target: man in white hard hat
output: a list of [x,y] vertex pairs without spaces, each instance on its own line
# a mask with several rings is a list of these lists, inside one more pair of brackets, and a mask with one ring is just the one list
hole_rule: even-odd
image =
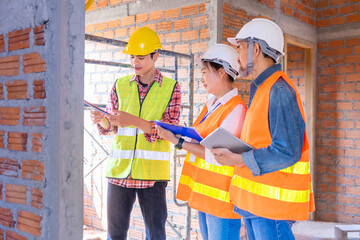
[[279,26],[270,20],[259,18],[251,21],[244,25],[235,38],[228,38],[228,42],[238,47],[241,76],[251,75],[254,79],[250,86],[250,95],[248,108],[241,134],[241,139],[253,146],[256,149],[240,154],[235,154],[226,149],[213,149],[212,152],[219,163],[225,165],[235,166],[234,172],[229,191],[231,201],[235,204],[234,211],[243,217],[246,227],[248,239],[264,240],[277,239],[290,240],[294,238],[291,228],[295,221],[307,220],[309,213],[314,211],[314,205],[309,167],[309,146],[305,129],[304,113],[300,97],[294,85],[285,73],[281,71],[281,65],[277,63],[284,54],[283,50],[284,44],[283,32]]

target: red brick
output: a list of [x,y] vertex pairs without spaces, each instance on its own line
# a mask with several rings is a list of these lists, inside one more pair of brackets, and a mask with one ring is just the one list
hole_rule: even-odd
[[330,24],[330,20],[328,19],[325,19],[321,20],[317,20],[316,22],[316,26],[320,28],[321,27],[328,27]]
[[108,6],[108,1],[106,0],[98,0],[97,5],[98,9],[103,8]]
[[177,30],[189,28],[190,24],[190,19],[188,18],[184,19],[176,20],[174,22],[174,30]]
[[145,14],[138,14],[135,16],[135,20],[136,24],[141,23],[143,23],[148,21],[148,13],[143,13]]
[[109,2],[111,6],[117,5],[121,3],[122,0],[110,0],[110,2]]
[[223,28],[223,38],[226,39],[229,37],[234,37],[235,35],[235,31],[227,28]]
[[229,15],[233,16],[235,12],[229,4],[225,3],[223,5],[223,13],[229,14]]
[[360,38],[354,38],[352,39],[347,39],[346,42],[346,46],[351,46],[360,45]]
[[5,45],[4,36],[2,33],[0,36],[0,52],[4,52],[5,50]]
[[26,197],[27,187],[23,185],[7,184],[6,185],[6,202],[19,204],[26,205]]
[[95,30],[95,24],[89,24],[85,26],[85,33],[94,32]]
[[180,40],[180,33],[178,32],[174,32],[176,33],[169,33],[165,34],[165,38],[166,42],[179,42]]
[[333,56],[327,58],[328,60],[328,64],[331,65],[336,65],[343,64],[344,62],[344,58],[343,56],[335,57],[331,57]]
[[200,39],[205,39],[210,38],[210,36],[209,29],[207,28],[203,29],[201,29],[200,32]]
[[186,41],[194,40],[198,39],[198,31],[196,30],[190,30],[192,31],[187,31],[182,33],[181,37],[181,41],[185,42]]
[[34,97],[33,95],[34,99],[44,99],[46,96],[46,94],[44,86],[44,80],[34,80],[33,83]]
[[30,95],[28,91],[27,90],[27,82],[23,80],[16,80],[7,82],[6,83],[8,95],[7,93],[7,99],[29,99],[30,97]]
[[166,19],[173,18],[178,18],[179,16],[180,9],[178,8],[176,9],[171,9],[165,10],[165,17]]
[[21,235],[16,233],[9,230],[6,230],[6,239],[9,240],[27,240],[27,238]]
[[10,177],[18,177],[18,171],[20,168],[20,164],[15,160],[14,160],[7,158],[0,158],[0,175]]
[[27,139],[27,133],[9,132],[8,133],[8,139],[7,137],[8,143],[8,148],[9,150],[20,151],[26,151]]
[[336,25],[345,24],[346,22],[346,18],[345,16],[341,16],[339,17],[335,17],[331,19],[331,25]]
[[352,14],[354,15],[350,15],[346,18],[348,18],[348,23],[359,22],[360,22],[360,14]]
[[107,22],[102,22],[104,23],[97,23],[96,25],[96,29],[97,31],[102,30],[108,29],[107,28]]
[[29,34],[31,30],[31,28],[28,28],[24,29],[11,32],[8,34],[9,40],[9,51],[20,49],[28,48],[29,46]]
[[13,215],[12,210],[0,207],[0,224],[7,227],[13,228],[15,224],[15,222],[13,218]]
[[206,25],[208,21],[208,17],[206,16],[198,16],[200,17],[196,17],[192,18],[192,23],[193,27],[205,26]]
[[201,14],[205,13],[206,9],[206,6],[209,5],[209,2],[204,2],[206,3],[201,3],[199,6],[199,14]]
[[42,59],[38,53],[31,53],[23,55],[23,69],[24,73],[28,73],[45,72],[46,70],[46,66],[45,61],[43,58]]
[[340,14],[342,14],[342,15],[355,12],[355,5],[350,5],[348,6],[340,7]]
[[317,44],[317,48],[320,49],[326,49],[327,48],[327,44],[329,43],[326,42],[320,42]]
[[321,70],[321,74],[324,75],[331,75],[336,74],[336,68],[334,67],[329,67],[327,68],[322,68]]
[[46,115],[46,111],[44,106],[40,106],[36,107],[24,107],[23,121],[23,125],[26,126],[43,126],[45,125]]
[[358,63],[360,62],[359,60],[360,56],[356,55],[351,55],[353,56],[345,56],[345,63]]
[[181,8],[181,16],[186,16],[193,15],[197,14],[198,5],[196,4],[187,6]]
[[44,165],[42,162],[33,160],[23,160],[22,165],[22,178],[27,179],[29,179],[39,181],[43,181],[44,169]]
[[22,211],[19,210],[18,212],[17,225],[17,229],[31,234],[39,237],[41,234],[41,223],[42,217],[34,214],[30,212]]
[[353,107],[352,103],[348,102],[338,102],[336,106],[337,109],[340,110],[352,110],[353,108]]
[[149,13],[149,21],[152,21],[159,20],[163,19],[164,13],[164,11],[162,10],[158,10],[160,11],[154,11]]
[[338,8],[327,8],[329,9],[324,9],[323,12],[323,16],[326,17],[331,17],[337,15],[338,15]]
[[9,125],[14,126],[19,124],[20,120],[20,108],[18,107],[0,107],[0,124],[3,125]]
[[128,26],[133,24],[134,22],[134,16],[127,16],[129,17],[125,17],[121,19],[121,26]]
[[345,65],[343,66],[339,66],[338,68],[338,72],[339,74],[350,73],[354,72],[354,66],[352,65]]
[[351,130],[347,130],[346,133],[346,138],[358,138],[360,135],[360,131]]
[[117,20],[110,21],[109,20],[108,25],[109,30],[110,28],[114,28],[120,26],[120,19],[115,19]]
[[19,57],[17,54],[16,56],[12,56],[4,57],[0,58],[0,76],[14,76],[19,74]]
[[170,31],[172,27],[172,21],[162,21],[164,22],[159,22],[157,25],[157,32]]
[[117,38],[127,36],[127,28],[119,28],[115,30],[115,38]]
[[321,8],[328,7],[328,0],[318,0],[320,1],[316,1],[316,8],[320,8],[319,9]]
[[[177,52],[181,53],[188,54],[190,53],[190,49],[189,44],[176,44],[174,47],[174,51]],[[183,38],[182,41],[184,41]],[[182,88],[183,90],[183,87]]]

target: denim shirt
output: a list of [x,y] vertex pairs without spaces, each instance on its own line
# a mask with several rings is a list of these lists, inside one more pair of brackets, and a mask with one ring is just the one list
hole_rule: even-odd
[[[267,148],[261,148],[243,153],[242,157],[245,164],[252,172],[254,176],[276,171],[286,168],[294,164],[300,160],[303,142],[305,127],[305,123],[301,115],[297,102],[296,94],[293,88],[281,77],[272,87],[270,91],[269,110],[269,126],[272,142]],[[277,71],[281,71],[281,64],[277,64],[270,67],[260,74],[250,85],[250,91],[249,108],[251,108],[251,102],[259,86],[270,76]]]

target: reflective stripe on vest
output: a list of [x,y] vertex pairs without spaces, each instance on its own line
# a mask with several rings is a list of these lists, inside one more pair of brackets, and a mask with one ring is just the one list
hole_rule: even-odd
[[[162,152],[154,151],[142,150],[136,149],[135,152],[135,158],[139,158],[149,160],[169,161],[170,159],[170,153],[168,152]],[[111,150],[110,153],[109,157],[111,158],[128,159],[132,159],[134,156],[134,150]]]
[[[177,194],[177,198],[184,201],[188,201],[190,207],[203,212],[222,218],[230,218],[235,219],[241,217],[233,212],[233,204],[229,199],[229,195],[228,191],[231,179],[233,175],[234,168],[227,166],[217,166],[207,163],[203,159],[196,157],[194,162],[189,162],[190,154],[188,153],[185,160],[181,175]],[[235,107],[241,104],[246,108],[245,104],[244,104],[239,96],[234,97],[225,104],[220,106],[212,113],[200,124],[200,123],[207,111],[206,105],[195,122],[194,125],[202,137],[205,137],[221,125],[222,122]]]
[[[235,166],[234,175],[230,187],[230,198],[237,207],[258,216],[271,219],[302,220],[307,220],[310,212],[314,211],[314,202],[311,184],[311,179],[309,165],[309,147],[305,129],[302,152],[300,160],[290,167],[274,172],[264,174],[260,176],[253,176],[251,171],[246,167],[239,168]],[[270,91],[274,83],[281,77],[293,88],[296,93],[298,106],[304,120],[304,114],[300,97],[290,79],[282,72],[276,72],[263,83],[259,87],[255,94],[250,107],[247,112],[241,135],[241,139],[258,149],[267,147],[271,144],[272,140],[269,128],[268,118]]]
[[[153,143],[149,143],[146,139],[142,130],[130,126],[123,128],[118,128],[117,136],[114,139],[111,149],[111,154],[107,162],[106,177],[126,179],[131,173],[131,179],[144,180],[170,180],[170,142],[162,140],[157,140]],[[123,111],[139,117],[145,120],[155,120],[162,119],[163,114],[171,99],[175,87],[176,81],[165,77],[163,77],[161,86],[154,80],[141,104],[140,101],[138,88],[136,80],[130,82],[131,76],[126,77],[119,78],[116,83],[116,89],[120,111]]]
[[182,184],[187,186],[192,189],[193,193],[199,193],[212,198],[225,202],[230,203],[229,195],[228,191],[219,190],[219,189],[208,186],[204,184],[198,183],[196,182],[191,178],[189,176],[181,175],[179,182],[179,184]]
[[127,127],[123,128],[122,128],[119,127],[117,133],[118,136],[136,136],[136,134],[141,134],[145,133],[140,129]]

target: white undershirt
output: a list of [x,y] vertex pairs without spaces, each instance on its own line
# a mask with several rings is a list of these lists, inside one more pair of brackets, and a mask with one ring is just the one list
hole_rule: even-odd
[[[231,133],[238,137],[240,137],[242,126],[245,118],[246,108],[242,105],[239,104],[230,112],[221,124],[220,126]],[[238,95],[238,89],[234,88],[219,99],[215,102],[215,97],[210,98],[206,104],[209,113],[210,112],[217,106],[218,102],[222,105],[226,104],[233,97]],[[205,148],[205,161],[214,165],[221,166],[214,158],[213,154],[210,151],[210,149]]]

